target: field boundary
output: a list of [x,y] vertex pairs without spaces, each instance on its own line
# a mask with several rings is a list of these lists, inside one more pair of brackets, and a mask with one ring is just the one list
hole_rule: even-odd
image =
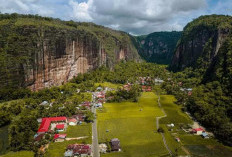
[[[157,125],[156,124],[157,127],[157,131],[159,128],[159,121],[162,117],[163,118],[167,117],[167,115],[162,107],[161,103],[160,102],[160,95],[156,94],[158,95],[158,99],[157,102],[158,100],[158,105],[161,109],[162,111],[165,115],[160,117],[156,117],[156,121]],[[173,155],[171,150],[169,148],[166,142],[166,137],[165,139],[164,133],[161,133],[163,141],[164,144],[167,150],[171,156]]]

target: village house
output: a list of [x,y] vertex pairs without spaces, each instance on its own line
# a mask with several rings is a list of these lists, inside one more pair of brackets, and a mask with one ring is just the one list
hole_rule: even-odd
[[55,134],[54,137],[54,142],[63,142],[66,138],[67,135],[65,134]]
[[[60,124],[65,124],[67,122],[67,118],[65,117],[51,117],[47,118],[42,118],[42,121],[38,130],[37,133],[38,134],[46,133],[46,132],[50,131],[50,127],[51,123]],[[58,128],[60,127],[62,126],[58,126]]]
[[56,130],[59,132],[65,131],[66,127],[65,129],[65,124],[57,124],[56,126]]
[[91,109],[91,103],[89,102],[85,102],[83,103],[78,106],[83,107],[84,107],[89,110]]
[[145,92],[151,92],[152,88],[151,86],[147,86],[143,85],[142,87],[142,91]]
[[201,128],[195,128],[197,129],[192,129],[192,133],[196,134],[197,135],[203,135],[201,134],[205,131]]
[[110,143],[111,147],[111,151],[120,151],[121,150],[120,143],[119,139],[117,138],[115,138],[111,140]]
[[68,120],[68,124],[72,126],[73,126],[77,125],[78,121],[76,118],[69,118]]
[[67,150],[64,154],[65,157],[67,157],[65,156],[70,157],[67,155],[78,156],[82,156],[80,157],[86,156],[90,156],[91,154],[91,146],[87,144],[71,144],[67,146]]

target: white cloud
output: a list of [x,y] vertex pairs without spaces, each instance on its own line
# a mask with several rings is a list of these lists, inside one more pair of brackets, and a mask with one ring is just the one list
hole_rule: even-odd
[[90,1],[86,2],[82,2],[78,3],[77,1],[71,0],[69,2],[69,4],[72,8],[73,10],[70,15],[72,17],[76,20],[79,21],[83,22],[84,21],[91,21],[93,20],[89,13],[89,9]]
[[43,16],[49,16],[69,20],[92,22],[102,25],[136,34],[146,34],[157,31],[161,31],[182,30],[183,27],[194,18],[196,18],[202,14],[206,14],[231,12],[232,9],[227,7],[231,6],[231,0],[219,0],[214,7],[211,0],[0,0],[0,11],[4,13],[14,13],[12,12],[31,14],[39,14]]

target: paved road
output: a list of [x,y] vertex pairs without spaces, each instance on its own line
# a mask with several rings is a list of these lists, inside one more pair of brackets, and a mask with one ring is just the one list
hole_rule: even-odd
[[[92,149],[93,157],[100,157],[99,147],[98,143],[98,139],[97,126],[97,121],[96,118],[92,124]],[[92,111],[96,116],[96,109],[93,105],[92,107]]]

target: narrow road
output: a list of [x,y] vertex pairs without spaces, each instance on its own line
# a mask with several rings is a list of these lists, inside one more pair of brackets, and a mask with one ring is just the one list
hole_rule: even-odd
[[[163,118],[167,116],[165,112],[162,108],[160,101],[160,97],[157,93],[158,97],[158,104],[162,111],[165,115],[161,117],[156,117],[156,121],[157,125],[156,123],[157,129],[158,131],[159,127],[159,121],[162,117]],[[164,144],[166,148],[170,155],[171,156],[173,156],[172,152],[169,148],[166,142],[166,140],[164,134],[165,133],[161,133],[163,141]]]
[[[95,118],[93,123],[92,124],[92,153],[93,157],[100,157],[99,147],[98,143],[98,139],[97,126],[97,119]],[[93,105],[92,107],[92,111],[94,114],[95,116],[96,114],[96,109]]]

